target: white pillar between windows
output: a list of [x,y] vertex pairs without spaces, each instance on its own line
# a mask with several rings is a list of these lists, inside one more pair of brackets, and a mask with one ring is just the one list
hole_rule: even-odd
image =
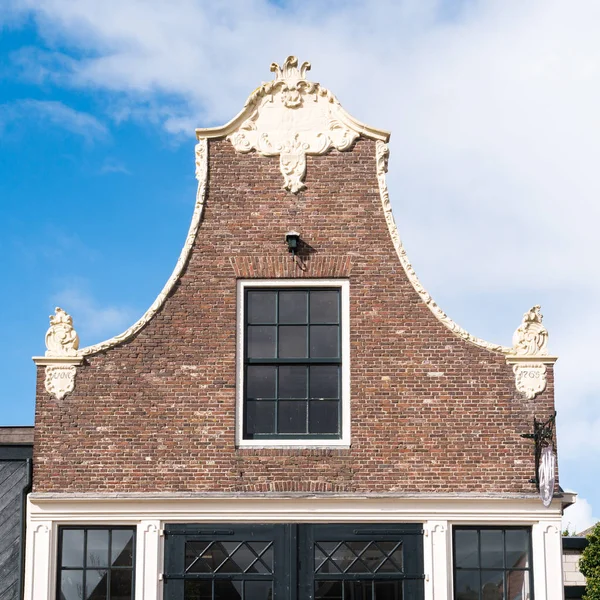
[[32,521],[28,518],[26,538],[24,596],[24,600],[36,600],[53,597],[53,588],[51,574],[53,570],[53,530],[51,521]]
[[426,577],[425,584],[425,600],[447,600],[451,599],[450,586],[450,564],[451,560],[450,551],[448,521],[427,521],[424,526],[426,534],[424,538],[424,569]]
[[562,569],[562,555],[561,522],[560,518],[543,520],[532,526],[532,540],[534,591],[536,600],[563,600],[564,596]]
[[162,597],[162,586],[159,581],[159,575],[161,571],[161,554],[160,531],[161,523],[157,520],[142,520],[137,527],[136,567],[135,600],[160,600]]

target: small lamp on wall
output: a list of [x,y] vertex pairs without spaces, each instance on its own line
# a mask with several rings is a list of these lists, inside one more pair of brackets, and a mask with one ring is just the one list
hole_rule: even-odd
[[290,231],[286,233],[285,240],[289,251],[294,255],[295,255],[299,247],[300,238],[300,234],[295,231]]

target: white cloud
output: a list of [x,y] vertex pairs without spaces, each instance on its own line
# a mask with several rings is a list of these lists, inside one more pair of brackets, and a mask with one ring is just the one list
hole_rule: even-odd
[[563,529],[567,529],[571,533],[580,533],[593,525],[600,520],[600,518],[593,515],[592,507],[585,498],[578,497],[576,503],[565,510],[562,521]]
[[106,138],[109,130],[95,117],[88,113],[76,110],[58,101],[43,101],[31,99],[25,99],[0,105],[0,131],[16,123],[22,119],[32,120],[37,122],[42,130],[50,124],[61,128],[74,134],[81,136],[88,142],[100,138]]
[[[550,348],[562,357],[557,366],[559,453],[592,469],[596,460],[580,439],[599,440],[600,413],[595,358],[600,329],[594,307],[600,303],[600,252],[596,225],[600,222],[600,180],[597,163],[600,152],[600,38],[597,33],[600,11],[598,0],[432,0],[324,2],[317,0],[292,1],[284,10],[264,0],[234,0],[224,3],[178,0],[166,3],[161,0],[13,0],[13,11],[31,11],[49,48],[45,53],[27,48],[13,58],[31,78],[87,90],[101,90],[108,98],[106,110],[115,121],[129,119],[160,124],[169,135],[229,120],[242,106],[249,92],[269,75],[267,68],[272,59],[281,63],[290,52],[313,62],[315,78],[336,93],[348,111],[368,124],[393,130],[389,183],[399,229],[420,277],[448,314],[462,308],[461,326],[478,323],[477,336],[501,335],[506,344],[528,306],[541,300],[550,332]],[[600,502],[599,489],[590,502]]]
[[107,337],[111,337],[122,332],[135,321],[134,311],[128,307],[102,306],[85,290],[85,286],[80,282],[65,287],[53,295],[52,302],[73,316],[75,328],[79,335],[82,346],[87,346]]
[[131,173],[124,163],[116,159],[111,157],[106,157],[100,169],[100,174],[120,173],[121,174],[131,175]]

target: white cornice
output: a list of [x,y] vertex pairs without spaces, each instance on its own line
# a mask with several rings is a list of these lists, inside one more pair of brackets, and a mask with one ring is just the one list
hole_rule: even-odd
[[113,494],[99,495],[89,494],[73,495],[36,493],[29,496],[29,513],[32,520],[44,519],[78,521],[96,518],[112,518],[122,520],[137,518],[180,521],[191,520],[195,521],[294,522],[336,522],[381,520],[418,521],[441,517],[457,521],[490,522],[518,522],[523,523],[560,516],[563,499],[557,496],[550,507],[545,508],[537,496],[501,495],[494,496],[478,495],[382,495],[338,494],[326,495],[218,494]]
[[193,246],[195,241],[202,217],[205,199],[208,170],[208,145],[206,139],[200,139],[195,148],[196,160],[196,177],[198,181],[196,200],[191,222],[184,246],[170,277],[154,302],[141,318],[124,332],[105,341],[79,350],[79,354],[83,356],[89,356],[121,344],[134,336],[148,323],[161,308],[185,269]]

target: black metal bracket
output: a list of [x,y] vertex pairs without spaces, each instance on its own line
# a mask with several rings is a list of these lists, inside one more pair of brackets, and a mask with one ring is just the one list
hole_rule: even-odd
[[535,484],[539,492],[539,484],[538,473],[542,450],[545,447],[551,445],[555,451],[554,436],[555,423],[556,415],[556,411],[545,421],[538,421],[534,416],[533,429],[533,433],[520,434],[522,438],[533,439],[535,444],[535,476],[528,481]]

